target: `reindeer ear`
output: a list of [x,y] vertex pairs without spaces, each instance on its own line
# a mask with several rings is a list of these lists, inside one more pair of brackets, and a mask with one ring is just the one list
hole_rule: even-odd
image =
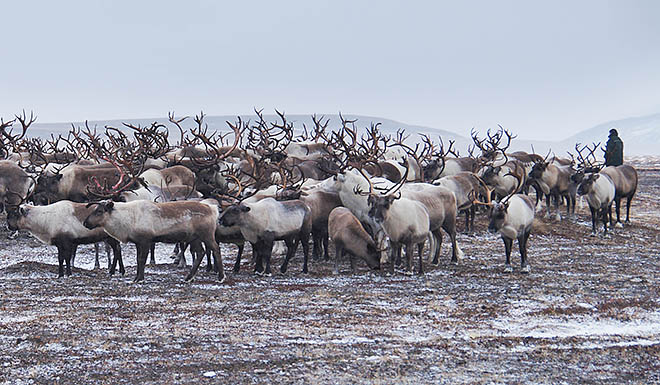
[[28,211],[28,210],[21,206],[20,208],[19,206],[19,214],[22,216],[26,216]]
[[250,207],[246,206],[240,206],[241,213],[242,212],[248,212],[252,209]]
[[114,202],[112,201],[107,201],[104,206],[106,210],[107,211],[111,211],[114,207]]
[[59,181],[62,179],[63,175],[64,174],[57,174],[55,178],[58,182]]

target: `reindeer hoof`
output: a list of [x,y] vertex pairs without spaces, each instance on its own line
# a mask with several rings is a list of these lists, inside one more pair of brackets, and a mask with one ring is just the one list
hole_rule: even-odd
[[521,267],[521,273],[526,274],[530,273],[530,269],[529,265],[524,265],[526,266]]
[[513,272],[513,268],[509,265],[506,265],[504,269],[504,273],[511,273]]
[[593,231],[590,235],[590,237],[597,237],[597,234],[594,232]]
[[617,228],[622,228],[624,227],[622,223],[621,222],[617,222],[615,226]]
[[226,276],[222,276],[219,280],[220,285],[221,284],[225,282],[226,278]]

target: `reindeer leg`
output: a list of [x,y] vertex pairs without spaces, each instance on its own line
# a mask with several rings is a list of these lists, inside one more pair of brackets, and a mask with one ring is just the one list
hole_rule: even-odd
[[264,241],[259,241],[256,243],[252,243],[252,259],[255,264],[254,272],[258,275],[264,275],[264,250],[265,248]]
[[343,247],[341,243],[339,242],[335,242],[335,251],[336,249],[335,255],[335,259],[334,263],[333,274],[335,275],[339,274],[339,261],[343,254]]
[[124,266],[121,254],[121,248],[119,242],[114,239],[108,238],[107,244],[112,248],[113,254],[113,258],[111,266],[108,273],[112,276],[115,273],[117,262],[119,262],[120,271],[121,275],[125,274]]
[[[201,242],[195,245],[195,253],[202,253],[206,258],[207,265],[206,266],[206,272],[210,272],[215,269],[214,268],[214,264],[212,259],[211,258],[212,251],[208,248],[204,249]],[[192,250],[192,244],[191,246],[191,252]]]
[[505,238],[503,236],[502,240],[503,239],[505,247],[505,253],[506,257],[505,268],[504,273],[509,273],[513,271],[512,267],[511,266],[510,259],[512,248],[513,239]]
[[265,243],[265,247],[264,249],[265,253],[264,255],[266,262],[265,274],[266,276],[270,276],[272,275],[271,270],[271,259],[272,255],[273,241],[269,241]]
[[530,233],[530,231],[526,231],[518,240],[521,259],[521,273],[529,273],[530,271],[529,265],[527,263],[527,244]]
[[423,275],[424,274],[423,267],[423,256],[424,242],[420,242],[422,243],[418,243],[417,248],[418,246],[419,262],[419,268],[418,273],[419,275]]
[[[179,243],[175,243],[175,245],[171,255],[170,256],[171,259],[176,259],[179,254]],[[175,264],[178,264],[178,262],[179,261],[175,260]]]
[[237,274],[240,270],[240,264],[243,251],[244,243],[239,243],[241,244],[237,244],[238,248],[238,250],[235,263],[233,269],[233,273]]
[[598,209],[593,208],[590,206],[591,215],[592,225],[592,231],[591,235],[592,237],[596,236],[597,232],[596,225],[598,214]]
[[293,241],[295,240],[291,238],[287,238],[284,240],[287,247],[287,251],[284,262],[282,264],[280,270],[282,274],[286,273],[286,272],[290,258],[294,255],[297,248],[297,241]]
[[351,252],[349,255],[350,266],[351,268],[351,273],[353,273],[354,274],[356,270],[356,257]]
[[[195,275],[200,265],[203,258],[204,258],[204,254],[198,254],[194,259],[194,261],[191,270],[184,280],[187,281],[191,281],[192,279]],[[183,253],[184,252],[187,245],[181,248],[182,249],[181,253]]]
[[328,247],[329,243],[329,237],[327,229],[327,227],[323,233],[322,240],[324,252],[324,259],[325,261],[329,261],[330,257],[329,256],[329,251]]
[[412,260],[414,252],[412,243],[409,243],[405,244],[406,267],[406,274],[412,274]]
[[112,247],[107,240],[104,243],[106,253],[106,257],[107,261],[108,269],[110,269],[112,263],[112,259],[114,259],[114,257],[111,257],[111,253],[114,253],[114,251]]
[[[616,208],[616,226],[619,227],[623,227],[623,224],[621,223],[620,216],[620,211],[621,197],[619,197],[619,198],[615,200]],[[615,226],[611,224],[613,220],[610,213],[610,226],[613,227]]]
[[316,231],[312,232],[313,248],[312,253],[313,259],[317,260],[321,258],[321,235]]
[[439,258],[443,237],[442,230],[438,229],[434,231],[433,230],[433,234],[436,239],[436,242],[434,250],[431,250],[433,257],[432,264],[436,267],[439,263]]
[[65,272],[66,276],[71,276],[71,269],[73,265],[72,260],[74,257],[77,250],[78,245],[72,244],[70,244],[66,246],[67,253],[65,255],[66,268]]
[[56,244],[56,246],[58,250],[58,265],[59,263],[58,272],[58,278],[60,278],[64,276],[64,262],[65,258],[64,255],[65,251],[63,246],[60,244]]
[[156,265],[155,254],[155,242],[150,245],[150,263],[148,263],[152,266],[154,266]]
[[458,258],[460,253],[461,255],[460,249],[457,243],[455,228],[453,231],[449,233],[452,244],[452,255],[451,262],[454,264],[458,264]]
[[94,270],[100,269],[99,256],[99,242],[95,242],[93,246],[94,246],[95,258]]
[[[300,241],[301,244],[302,242],[303,254],[303,268],[302,272],[305,274],[309,273],[308,272],[308,268],[309,246],[309,233],[305,231],[304,231],[299,235]],[[299,242],[296,242],[296,249],[297,247],[297,243]]]
[[144,272],[150,245],[149,243],[143,243],[136,244],[137,254],[137,273],[133,283],[139,282],[144,280]]
[[630,209],[632,198],[632,193],[628,198],[627,196],[626,209],[626,224],[630,224]]
[[396,256],[394,250],[401,247],[397,244],[399,243],[391,242],[390,243],[391,248],[390,259],[390,271],[392,275],[394,275],[395,269],[395,262]]
[[401,256],[402,252],[402,245],[400,244],[396,247],[397,248],[393,247],[393,252],[395,256],[395,262],[396,266],[400,266],[402,264],[402,260]]
[[213,254],[215,262],[215,266],[218,272],[218,278],[221,284],[226,280],[220,249],[219,245],[215,242],[214,237],[210,237],[210,238],[203,242],[207,252],[211,250]]
[[[186,249],[189,247],[189,243],[185,242],[179,242],[179,253],[177,257],[176,259],[175,257],[175,264],[179,267],[186,267],[187,265],[185,254]],[[194,255],[193,257],[193,262],[194,260]]]

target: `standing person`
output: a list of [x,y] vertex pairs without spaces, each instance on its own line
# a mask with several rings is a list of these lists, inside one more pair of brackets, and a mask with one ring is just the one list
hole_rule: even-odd
[[605,153],[605,166],[618,166],[623,164],[623,142],[619,137],[616,129],[612,128],[609,132],[609,136],[608,140],[606,144]]

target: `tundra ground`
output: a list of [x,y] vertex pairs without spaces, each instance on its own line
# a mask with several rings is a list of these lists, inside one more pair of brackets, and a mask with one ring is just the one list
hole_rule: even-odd
[[[5,229],[0,235],[0,383],[105,383],[416,383],[660,383],[660,165],[652,159],[638,160],[640,184],[632,209],[632,224],[605,237],[589,237],[591,223],[586,202],[575,222],[544,219],[542,210],[529,243],[531,274],[520,274],[517,247],[514,253],[514,274],[503,273],[504,249],[500,237],[486,233],[485,215],[478,215],[476,236],[459,235],[459,242],[466,255],[457,266],[449,263],[449,249],[445,242],[440,267],[427,266],[423,277],[398,274],[393,277],[367,271],[362,263],[353,275],[346,260],[340,275],[332,275],[332,262],[312,261],[309,275],[302,275],[300,250],[286,275],[253,276],[249,248],[240,274],[228,276],[227,284],[218,285],[216,275],[201,270],[192,284],[182,282],[188,270],[172,266],[168,246],[158,246],[157,266],[147,266],[144,284],[131,284],[135,271],[135,253],[129,245],[123,247],[128,272],[125,277],[108,277],[107,269],[93,270],[92,247],[81,247],[72,277],[57,279],[55,250],[22,233],[13,240]],[[230,273],[235,253],[233,246],[223,248],[225,268]]]

